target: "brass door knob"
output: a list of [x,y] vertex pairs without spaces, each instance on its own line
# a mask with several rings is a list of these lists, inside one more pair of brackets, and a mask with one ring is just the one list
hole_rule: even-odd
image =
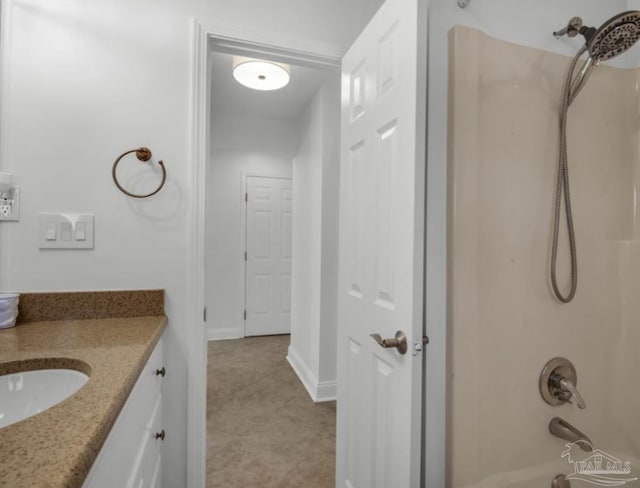
[[378,334],[372,334],[370,335],[381,347],[386,348],[396,348],[400,354],[405,354],[407,351],[407,339],[405,334],[401,331],[397,331],[394,338],[384,339]]

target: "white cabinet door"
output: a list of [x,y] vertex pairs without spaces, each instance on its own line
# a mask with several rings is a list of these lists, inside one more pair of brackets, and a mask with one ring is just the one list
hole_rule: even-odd
[[[420,485],[422,355],[414,350],[414,343],[422,344],[423,253],[425,148],[426,42],[419,39],[426,28],[426,10],[421,0],[387,0],[343,58],[340,219],[340,261],[338,339],[337,452],[337,486],[351,488],[411,488]],[[408,343],[407,354],[400,354],[397,349],[383,349],[370,335],[378,332],[383,338],[393,338],[398,329],[406,334]]]
[[246,236],[246,312],[245,335],[251,336],[290,333],[291,299],[292,221],[292,180],[285,178],[255,177],[250,175],[247,179]]
[[161,481],[158,475],[160,466],[162,440],[157,437],[158,434],[164,434],[162,427],[162,395],[157,395],[155,404],[153,410],[145,427],[141,443],[138,449],[137,454],[130,477],[125,488],[149,488],[161,486]]
[[83,488],[132,488],[161,487],[162,479],[155,472],[161,456],[162,440],[156,438],[155,434],[162,431],[162,420],[161,395],[163,376],[155,373],[163,368],[162,338],[157,344],[132,390],[83,484]]

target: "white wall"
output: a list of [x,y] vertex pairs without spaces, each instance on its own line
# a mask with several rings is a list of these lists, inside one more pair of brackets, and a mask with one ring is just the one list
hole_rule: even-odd
[[335,85],[326,84],[323,88],[322,155],[322,226],[321,297],[320,321],[321,329],[319,340],[320,358],[318,377],[320,383],[332,383],[336,381],[337,373],[337,321],[338,279],[339,211],[340,139],[339,127],[340,115],[340,83],[336,75]]
[[[554,39],[552,32],[564,26],[571,17],[578,15],[588,24],[598,25],[610,17],[632,6],[630,2],[619,0],[603,2],[585,2],[578,0],[554,1],[472,0],[467,8],[461,10],[453,0],[429,0],[429,35],[427,190],[426,309],[427,331],[431,341],[425,356],[425,395],[429,400],[425,416],[426,439],[425,459],[426,487],[445,487],[445,451],[441,450],[445,438],[447,363],[446,353],[447,335],[446,259],[447,117],[447,71],[448,67],[447,34],[453,25],[466,25],[478,28],[494,37],[571,56],[581,44],[579,38]],[[630,63],[628,58],[618,60],[619,63]],[[637,0],[632,1],[638,9]]]
[[300,144],[293,166],[293,185],[294,190],[291,340],[288,355],[289,361],[313,399],[319,401],[333,399],[335,395],[336,365],[337,277],[337,258],[338,220],[337,207],[339,155],[338,150],[339,91],[337,75],[335,84],[326,84],[318,91],[301,117],[300,124]]
[[[291,48],[303,43],[344,51],[377,8],[380,0],[349,1],[278,0],[270,2],[259,0],[99,0],[88,2],[77,0],[3,0],[2,5],[2,67],[0,169],[14,173],[22,190],[22,218],[18,224],[0,224],[0,288],[25,291],[120,289],[159,287],[166,289],[166,311],[169,318],[166,345],[168,395],[164,416],[167,421],[164,463],[165,485],[176,488],[186,485],[186,439],[188,331],[199,325],[188,323],[188,261],[191,235],[188,211],[193,193],[190,177],[193,169],[190,158],[192,18],[208,19],[246,34],[278,39]],[[154,198],[133,202],[115,189],[109,173],[114,159],[123,151],[147,144],[166,164],[169,178],[165,188]],[[94,251],[41,252],[36,248],[37,213],[46,211],[90,212],[96,217],[96,243]]]
[[246,174],[269,176],[292,177],[292,160],[298,144],[297,130],[293,123],[281,120],[238,117],[213,112],[211,155],[207,175],[206,241],[205,246],[206,264],[206,279],[207,331],[209,339],[224,339],[244,337],[244,322],[242,314],[245,304],[245,269],[242,221],[245,209],[243,190],[243,180]]
[[300,140],[299,147],[293,161],[293,184],[294,206],[293,214],[292,259],[291,338],[290,355],[297,356],[315,378],[312,382],[317,383],[317,378],[319,355],[318,340],[320,328],[321,247],[322,231],[321,225],[322,207],[322,90],[318,90],[299,120]]

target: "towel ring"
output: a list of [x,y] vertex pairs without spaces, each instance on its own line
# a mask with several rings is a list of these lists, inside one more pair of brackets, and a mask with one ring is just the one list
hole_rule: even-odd
[[128,191],[121,186],[117,178],[116,173],[117,165],[123,157],[131,153],[135,152],[139,161],[146,162],[150,160],[152,156],[151,150],[146,147],[140,147],[140,148],[127,151],[120,155],[114,162],[112,170],[112,176],[115,184],[120,191],[129,196],[135,198],[147,198],[159,192],[165,184],[167,175],[165,166],[162,160],[158,161],[158,163],[162,170],[162,179],[158,188],[154,191],[147,194],[141,195],[134,194]]

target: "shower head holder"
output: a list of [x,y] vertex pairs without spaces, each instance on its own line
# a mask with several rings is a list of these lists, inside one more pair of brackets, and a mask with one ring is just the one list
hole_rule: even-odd
[[598,30],[593,27],[584,26],[581,17],[576,16],[571,19],[567,25],[567,26],[560,30],[553,33],[556,38],[558,38],[564,35],[570,37],[574,37],[580,34],[584,37],[586,42],[589,43]]
[[553,34],[556,38],[558,38],[565,35],[569,37],[575,37],[581,30],[583,26],[583,22],[581,18],[576,16],[572,18],[566,26],[558,31],[554,31]]

